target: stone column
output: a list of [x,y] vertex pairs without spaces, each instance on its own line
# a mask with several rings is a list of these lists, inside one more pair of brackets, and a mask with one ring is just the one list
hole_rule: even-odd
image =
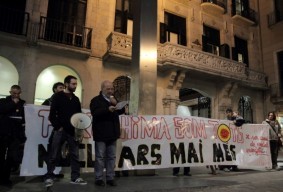
[[178,106],[180,102],[179,97],[179,91],[182,86],[184,79],[186,75],[185,71],[177,71],[171,70],[173,71],[169,71],[166,78],[167,78],[167,85],[165,89],[164,94],[163,103],[164,115],[176,115],[177,109]]
[[[157,75],[157,0],[134,0],[133,3],[133,36],[132,59],[132,67],[131,71],[132,73],[132,77],[130,99],[130,113],[134,115],[156,115],[156,97]],[[152,170],[139,170],[135,172],[139,175],[154,175],[156,171]]]
[[232,99],[234,95],[238,88],[238,84],[236,83],[230,82],[226,82],[219,90],[218,99],[218,103],[214,103],[218,105],[218,117],[213,117],[215,118],[224,119],[226,118],[226,114],[225,113],[227,108],[232,108]]

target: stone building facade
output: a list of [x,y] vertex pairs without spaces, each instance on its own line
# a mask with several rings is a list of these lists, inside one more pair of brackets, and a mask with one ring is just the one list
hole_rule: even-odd
[[[259,0],[158,0],[157,17],[158,38],[157,60],[158,65],[156,95],[156,115],[175,115],[178,105],[184,105],[189,107],[193,115],[215,118],[220,119],[225,117],[225,110],[229,107],[240,111],[251,123],[260,123],[265,117],[267,110],[283,111],[281,101],[279,64],[277,52],[283,51],[282,23],[280,19],[270,27],[266,18],[268,14],[275,10],[275,1],[266,1],[259,3]],[[6,21],[20,26],[20,30],[15,31],[16,27],[10,27],[0,26],[0,62],[1,72],[6,69],[7,62],[15,67],[18,74],[18,81],[23,90],[22,97],[29,103],[36,103],[36,99],[43,100],[51,95],[46,95],[38,99],[36,95],[37,83],[42,72],[51,67],[67,68],[77,75],[81,84],[80,95],[82,107],[87,108],[92,97],[98,94],[101,81],[108,79],[114,81],[117,93],[123,99],[129,99],[131,75],[132,35],[133,14],[130,9],[134,0],[63,0],[59,1],[51,0],[26,0],[24,5],[16,7],[17,11],[23,11],[20,21],[13,22],[12,17],[1,18],[2,25]],[[39,85],[48,89],[52,88],[51,79],[45,79],[46,84]],[[2,8],[13,4],[0,4]],[[13,11],[8,14],[15,15]],[[1,95],[6,95],[2,90]]]

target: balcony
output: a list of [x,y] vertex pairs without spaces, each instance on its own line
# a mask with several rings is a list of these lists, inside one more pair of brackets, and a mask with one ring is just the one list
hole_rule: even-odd
[[[36,45],[40,39],[47,41],[52,42],[59,44],[64,44],[74,48],[74,47],[86,49],[91,49],[92,28],[85,27],[80,25],[73,24],[61,21],[51,19],[44,17],[40,17],[40,23],[30,23],[29,13],[15,10],[3,7],[0,6],[0,32],[6,32],[2,33],[3,39],[12,38],[26,40],[29,45]],[[20,35],[22,36],[14,36],[10,34]],[[9,35],[5,34],[9,32]]]
[[45,17],[42,16],[40,19],[39,30],[38,39],[43,39],[43,40],[62,44],[79,47],[82,48],[91,49],[92,28],[85,27],[83,26],[52,19]]
[[125,63],[130,63],[131,59],[132,51],[132,36],[128,36],[128,35],[116,32],[112,32],[107,38],[106,40],[107,42],[107,53],[103,56],[103,60],[106,60],[110,62]]
[[[161,70],[174,69],[189,70],[192,72],[200,74],[204,76],[209,76],[226,79],[231,79],[239,82],[244,85],[249,87],[253,87],[263,89],[268,89],[265,80],[265,74],[246,68],[245,64],[236,62],[232,60],[228,59],[209,53],[200,51],[187,47],[166,42],[166,43],[158,45],[158,68],[161,72]],[[108,48],[103,58],[104,61],[112,62],[116,62],[121,64],[125,64],[129,65],[131,63],[132,47],[132,37],[127,35],[115,32],[113,32],[107,37]]]
[[202,0],[201,6],[203,11],[210,14],[215,15],[221,15],[225,13],[226,13],[227,7],[227,0]]
[[26,36],[27,35],[29,20],[29,13],[16,10],[0,6],[0,31],[9,33],[13,34]]
[[244,26],[249,26],[256,25],[257,21],[256,20],[256,13],[255,11],[251,9],[241,10],[237,10],[232,8],[232,15],[233,23],[237,25]]

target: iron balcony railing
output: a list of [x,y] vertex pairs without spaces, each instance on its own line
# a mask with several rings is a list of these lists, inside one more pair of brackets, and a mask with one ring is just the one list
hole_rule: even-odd
[[248,8],[250,9],[243,9],[245,10],[237,9],[235,8],[237,7],[232,7],[232,16],[237,15],[239,15],[246,18],[246,19],[250,19],[248,20],[255,22],[253,23],[257,23],[256,16],[256,12],[252,9]]
[[207,3],[205,2],[212,3],[221,7],[224,8],[225,12],[227,11],[227,0],[202,0],[202,3]]
[[268,27],[270,27],[281,21],[283,21],[283,13],[279,11],[273,11],[273,12],[268,14],[267,16],[268,22]]
[[27,36],[27,33],[29,21],[29,13],[12,9],[6,7],[0,6],[0,31],[14,34]]
[[92,28],[90,28],[75,24],[57,20],[41,16],[40,21],[39,31],[39,35],[38,39],[44,39],[44,40],[63,44],[80,47],[83,48],[91,49]]

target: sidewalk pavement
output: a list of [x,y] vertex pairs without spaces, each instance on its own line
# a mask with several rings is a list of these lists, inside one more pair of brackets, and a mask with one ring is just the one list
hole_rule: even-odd
[[[256,190],[257,192],[276,191],[283,191],[283,171],[259,170],[241,169],[237,172],[231,172],[217,171],[217,175],[209,174],[210,170],[204,167],[191,167],[191,172],[192,176],[184,176],[181,174],[177,177],[172,175],[172,169],[161,169],[155,171],[156,175],[152,176],[135,176],[131,175],[127,177],[120,176],[116,180],[119,185],[114,187],[110,186],[100,187],[94,184],[94,173],[83,173],[81,177],[89,183],[83,186],[71,184],[69,183],[70,179],[70,175],[66,173],[64,178],[57,180],[52,188],[49,192],[73,192],[84,191],[107,192],[140,192],[144,191],[148,192],[169,191],[174,192],[197,191],[205,192],[206,191],[214,192],[219,191],[239,191],[243,192]],[[0,186],[0,192],[40,192],[47,191],[41,177],[36,176],[30,177],[21,177],[13,176],[12,178],[15,183],[11,189]],[[182,167],[179,172],[182,173]]]
[[[49,192],[78,192],[82,191],[89,192],[87,191],[102,192],[209,192],[216,192],[220,191],[225,192],[227,191],[232,192],[248,192],[252,191],[257,192],[276,192],[283,191],[283,171],[267,170],[242,169],[239,166],[239,171],[235,172],[226,172],[218,170],[216,175],[212,175],[210,169],[203,167],[191,167],[191,172],[192,176],[182,176],[183,168],[180,169],[180,175],[176,177],[172,175],[172,168],[155,170],[155,176],[134,176],[134,171],[130,171],[130,176],[126,177],[121,176],[116,178],[118,186],[113,187],[108,185],[104,187],[96,186],[94,183],[94,173],[84,173],[80,176],[89,183],[83,186],[70,184],[70,171],[66,171],[64,178],[55,181],[54,185]],[[0,185],[0,192],[41,192],[48,191],[45,187],[42,177],[37,176],[27,177],[11,176],[14,183],[13,188],[7,188]],[[283,170],[283,157],[279,161],[279,165]]]

